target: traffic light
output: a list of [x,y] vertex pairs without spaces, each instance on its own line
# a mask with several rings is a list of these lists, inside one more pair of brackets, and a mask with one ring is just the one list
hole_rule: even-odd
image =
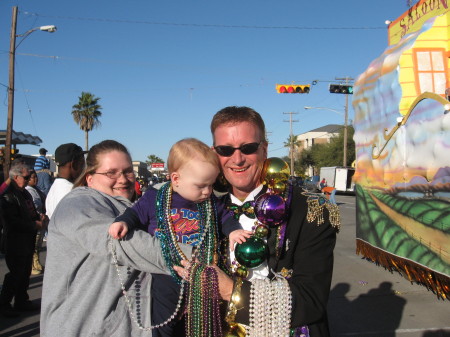
[[341,84],[330,84],[329,89],[330,93],[347,94],[353,94],[353,85]]
[[13,161],[16,157],[19,152],[19,149],[17,149],[11,148],[10,155],[10,160]]
[[298,94],[305,93],[309,93],[310,91],[310,85],[296,85],[292,84],[288,85],[284,85],[276,84],[276,89],[277,93],[300,93]]

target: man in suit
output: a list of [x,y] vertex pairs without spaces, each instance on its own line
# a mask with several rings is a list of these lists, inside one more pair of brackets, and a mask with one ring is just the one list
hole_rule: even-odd
[[[339,216],[337,208],[330,208],[319,202],[319,196],[305,193],[298,187],[294,187],[290,197],[291,205],[284,229],[286,234],[282,237],[276,227],[270,226],[267,237],[269,253],[265,262],[261,265],[252,269],[242,284],[237,285],[237,278],[232,279],[219,272],[219,286],[222,297],[227,300],[232,299],[231,303],[237,310],[231,316],[231,322],[249,325],[249,321],[258,315],[258,310],[265,310],[266,303],[259,307],[257,303],[252,305],[250,297],[256,298],[255,285],[257,279],[274,279],[274,273],[281,275],[287,280],[292,298],[292,309],[290,313],[290,328],[295,330],[294,336],[329,337],[329,332],[326,309],[330,290],[333,267],[333,255]],[[239,206],[255,200],[266,191],[266,187],[260,182],[264,162],[267,158],[267,142],[264,122],[257,112],[247,107],[228,107],[217,112],[212,121],[211,126],[215,150],[218,155],[223,174],[230,186],[228,198],[230,202]],[[238,219],[245,230],[253,230],[256,220],[243,213]],[[274,300],[285,301],[286,289],[283,293],[273,286]],[[234,260],[234,254],[230,251],[230,261]],[[226,320],[230,323],[230,317]]]

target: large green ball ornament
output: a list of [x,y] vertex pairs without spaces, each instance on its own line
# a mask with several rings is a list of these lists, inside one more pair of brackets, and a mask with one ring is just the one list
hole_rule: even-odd
[[246,332],[244,327],[239,324],[233,323],[235,324],[230,324],[229,330],[226,333],[225,331],[224,337],[244,337],[246,336]]
[[250,237],[252,238],[247,239],[244,243],[236,245],[235,252],[235,256],[238,263],[248,268],[254,268],[259,266],[265,261],[268,254],[268,248],[266,243],[262,239],[255,236]]
[[266,159],[264,163],[261,178],[263,184],[268,185],[269,188],[278,190],[277,193],[284,191],[285,187],[288,181],[290,174],[290,170],[289,166],[285,161],[280,158],[274,157]]

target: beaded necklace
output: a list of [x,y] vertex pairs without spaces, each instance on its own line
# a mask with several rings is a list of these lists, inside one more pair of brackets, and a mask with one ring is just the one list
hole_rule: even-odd
[[[179,247],[177,237],[171,218],[172,187],[170,181],[161,187],[157,194],[156,200],[157,226],[160,233],[160,239],[163,256],[172,276],[177,283],[181,285],[182,279],[178,275],[173,268],[174,265],[180,265],[180,260],[187,260],[187,258]],[[213,198],[208,198],[207,200],[197,204],[199,215],[199,234],[200,238],[196,248],[195,255],[193,258],[206,265],[211,264],[217,257],[218,249],[217,238],[218,236],[216,214],[216,206]]]
[[[200,336],[221,336],[221,331],[219,305],[219,295],[217,274],[214,268],[204,266],[213,263],[217,263],[218,249],[218,229],[216,217],[217,212],[214,200],[210,198],[204,202],[197,204],[200,216],[200,238],[195,251],[192,255],[192,261],[199,261],[199,263],[193,263],[190,272],[190,285],[187,295],[187,327],[192,331],[198,331],[200,327],[209,333]],[[180,265],[180,261],[187,258],[178,245],[177,238],[171,219],[171,211],[172,189],[169,181],[161,187],[157,194],[156,207],[158,227],[161,232],[160,242],[166,264],[177,283],[181,285],[179,298],[174,313],[165,321],[159,324],[145,327],[141,324],[139,314],[135,315],[132,309],[132,302],[127,293],[125,285],[121,275],[117,256],[111,239],[109,243],[113,260],[124,297],[132,320],[142,331],[150,331],[167,325],[177,317],[181,309],[186,286],[186,281],[178,276],[173,268],[174,265]]]
[[[197,337],[222,337],[221,320],[219,302],[218,276],[214,268],[207,266],[212,263],[217,263],[218,251],[218,239],[217,212],[214,200],[210,197],[205,201],[197,204],[199,215],[199,225],[200,239],[192,256],[192,261],[189,271],[189,287],[187,292],[186,323],[186,331],[188,336]],[[166,263],[176,281],[183,286],[185,281],[173,270],[173,265],[179,265],[182,259],[187,259],[179,247],[174,227],[171,218],[172,187],[169,181],[158,190],[156,202],[158,228],[160,232],[160,238],[163,255]]]
[[[276,239],[275,248],[276,256],[279,258],[284,244],[285,238],[286,228],[288,217],[291,200],[292,199],[293,187],[291,184],[287,184],[287,186],[283,193],[279,193],[284,201],[285,203],[284,215],[283,220],[276,225],[276,228],[270,224],[271,229],[276,231]],[[256,238],[262,239],[268,235],[269,225],[261,222],[257,215],[254,226],[252,227],[253,235]],[[242,275],[242,269],[246,269],[246,267],[242,267],[235,257],[231,264],[230,269],[232,274],[237,272]],[[255,201],[251,201],[253,210],[256,204],[255,203],[260,197],[264,197],[268,193],[274,193],[268,190],[255,198]],[[227,196],[227,202],[231,204],[231,200],[229,196]],[[263,245],[267,247],[267,242]],[[260,210],[259,214],[260,213],[265,210]],[[262,250],[262,244],[260,244],[261,248]],[[261,192],[265,191],[263,189]],[[248,273],[243,273],[246,275]]]
[[132,301],[129,297],[123,280],[121,275],[118,261],[116,251],[115,251],[112,239],[110,239],[109,242],[113,262],[115,266],[117,275],[119,280],[124,297],[131,320],[138,326],[138,328],[144,331],[150,331],[164,326],[168,324],[175,319],[178,315],[182,306],[183,297],[185,285],[184,279],[181,285],[179,299],[178,299],[176,307],[172,315],[165,321],[161,323],[150,327],[146,327],[141,324],[139,312],[139,304],[136,305],[136,310],[137,312],[135,316],[132,307]]

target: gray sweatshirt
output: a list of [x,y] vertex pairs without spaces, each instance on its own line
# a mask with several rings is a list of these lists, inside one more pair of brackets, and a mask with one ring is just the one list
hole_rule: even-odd
[[[151,332],[141,330],[130,318],[115,266],[112,262],[111,250],[108,242],[112,242],[120,263],[119,270],[128,295],[131,300],[134,315],[138,318],[143,326],[147,327],[151,325],[150,310],[151,273],[167,273],[159,241],[144,231],[136,231],[128,234],[125,240],[111,240],[108,234],[109,226],[119,214],[131,205],[129,201],[119,197],[115,198],[93,189],[84,186],[73,190],[60,201],[52,217],[48,228],[47,255],[43,287],[41,317],[41,336],[49,337],[54,336],[151,336]],[[191,246],[179,244],[186,256],[191,257]]]

